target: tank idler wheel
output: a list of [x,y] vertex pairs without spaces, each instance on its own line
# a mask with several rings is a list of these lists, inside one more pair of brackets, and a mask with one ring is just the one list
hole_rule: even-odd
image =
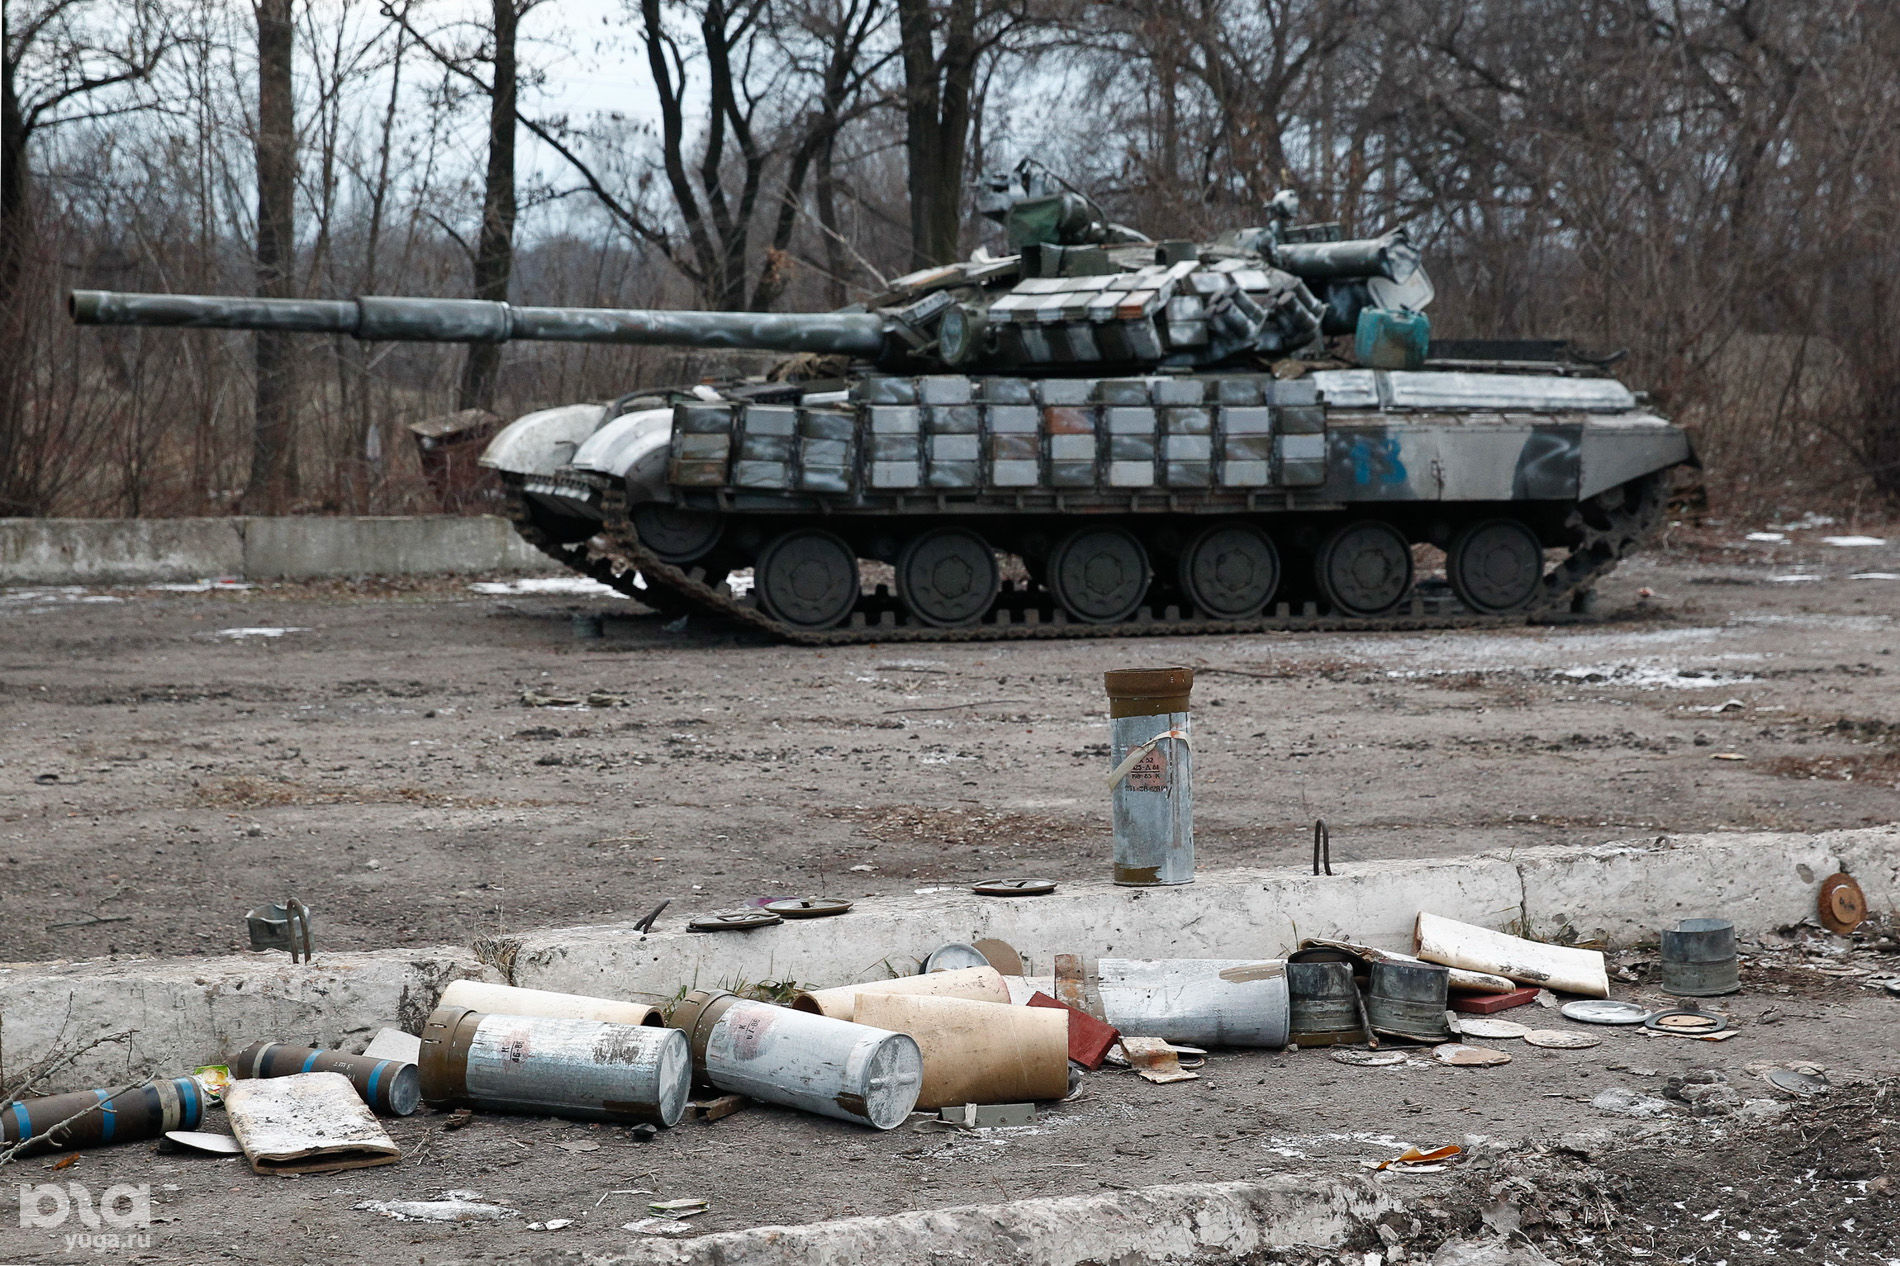
[[1315,563],[1315,577],[1325,599],[1340,614],[1357,617],[1383,616],[1397,608],[1411,589],[1414,577],[1412,554],[1404,535],[1383,521],[1368,519],[1350,522],[1334,530],[1322,544]]
[[859,576],[856,555],[842,539],[831,533],[814,529],[800,529],[781,534],[766,545],[756,561],[753,583],[766,612],[788,625],[807,630],[829,629],[846,620],[859,596]]
[[1196,607],[1212,618],[1238,620],[1258,615],[1272,599],[1279,586],[1281,570],[1276,546],[1263,530],[1247,523],[1226,523],[1208,527],[1182,553],[1179,565],[1179,583]]
[[1533,530],[1519,520],[1500,518],[1474,522],[1457,531],[1446,554],[1447,579],[1457,596],[1470,608],[1485,614],[1501,614],[1526,609],[1541,590],[1544,567],[1543,546]]
[[1077,530],[1063,539],[1050,554],[1047,579],[1057,601],[1074,618],[1085,623],[1110,624],[1128,619],[1141,606],[1153,577],[1146,549],[1131,533],[1116,527],[1093,527]]
[[717,513],[687,509],[663,504],[649,503],[635,506],[630,513],[631,524],[641,543],[664,561],[676,565],[685,565],[702,559],[716,547],[722,537],[725,524],[723,516]]
[[895,566],[897,593],[909,613],[925,624],[942,628],[954,628],[977,623],[990,608],[1000,589],[1000,572],[994,552],[979,534],[965,528],[947,527],[924,532],[911,540],[902,550]]

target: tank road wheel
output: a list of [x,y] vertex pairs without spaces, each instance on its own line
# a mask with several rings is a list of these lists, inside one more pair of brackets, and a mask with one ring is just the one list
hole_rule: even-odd
[[1333,531],[1322,544],[1315,565],[1316,579],[1325,598],[1338,613],[1358,617],[1376,617],[1396,609],[1413,584],[1413,563],[1410,548],[1404,536],[1393,526],[1377,520],[1366,519],[1348,523]]
[[665,562],[682,566],[703,559],[719,543],[724,529],[724,518],[718,514],[655,503],[634,506],[629,517],[640,542]]
[[1258,615],[1272,599],[1281,579],[1278,553],[1271,539],[1260,528],[1244,523],[1226,523],[1206,528],[1182,554],[1179,565],[1179,583],[1197,608],[1212,618],[1238,620]]
[[914,537],[901,551],[895,567],[898,594],[908,611],[923,623],[942,628],[954,628],[975,623],[988,611],[1000,590],[1000,573],[994,552],[978,533],[962,528],[939,528]]
[[859,576],[856,555],[843,540],[831,533],[813,529],[801,529],[785,533],[771,541],[759,555],[754,572],[754,584],[766,612],[787,624],[807,631],[834,628],[849,615],[859,595]]
[[1446,556],[1447,578],[1456,595],[1468,606],[1483,614],[1500,614],[1525,609],[1540,591],[1544,567],[1543,546],[1533,530],[1519,520],[1500,518],[1468,524],[1455,535]]
[[1049,555],[1048,582],[1058,602],[1073,618],[1086,623],[1108,624],[1126,620],[1140,607],[1153,577],[1146,550],[1132,534],[1118,527],[1083,528],[1064,538]]

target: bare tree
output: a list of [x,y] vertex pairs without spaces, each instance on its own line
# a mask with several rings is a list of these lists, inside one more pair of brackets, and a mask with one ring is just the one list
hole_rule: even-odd
[[[258,74],[256,157],[256,292],[260,297],[285,298],[295,296],[295,207],[297,160],[293,71],[295,34],[293,0],[255,0]],[[297,493],[295,336],[263,331],[255,335],[254,360],[255,373],[253,451],[243,506],[251,513],[283,513]]]

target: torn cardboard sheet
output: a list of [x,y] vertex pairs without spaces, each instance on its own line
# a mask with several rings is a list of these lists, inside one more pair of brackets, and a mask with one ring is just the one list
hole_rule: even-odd
[[314,1072],[278,1078],[235,1081],[224,1103],[230,1124],[254,1170],[268,1174],[318,1173],[391,1164],[400,1159],[400,1149],[395,1145],[347,1077],[336,1072]]

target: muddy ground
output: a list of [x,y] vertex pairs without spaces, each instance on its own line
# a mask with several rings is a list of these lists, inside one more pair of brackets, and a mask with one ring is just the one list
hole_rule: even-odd
[[[754,1103],[719,1122],[689,1121],[644,1143],[625,1127],[484,1114],[451,1131],[449,1114],[430,1112],[386,1123],[406,1156],[397,1166],[297,1178],[253,1175],[242,1159],[160,1154],[145,1142],[95,1150],[58,1172],[51,1157],[17,1162],[0,1176],[10,1183],[78,1183],[95,1195],[113,1183],[150,1184],[152,1240],[116,1258],[154,1262],[357,1263],[512,1261],[620,1249],[641,1237],[622,1228],[658,1200],[705,1197],[711,1209],[689,1223],[693,1234],[1160,1184],[1244,1180],[1272,1173],[1344,1178],[1414,1146],[1467,1145],[1466,1161],[1440,1173],[1385,1175],[1408,1200],[1387,1228],[1424,1258],[1444,1239],[1487,1234],[1484,1216],[1510,1218],[1566,1262],[1624,1264],[1651,1250],[1672,1261],[1882,1263],[1900,1255],[1900,1198],[1876,1181],[1892,1167],[1897,1105],[1873,1098],[1900,1042],[1900,1001],[1860,982],[1756,963],[1751,945],[1743,995],[1710,1003],[1740,1029],[1720,1044],[1578,1025],[1535,1005],[1505,1014],[1530,1025],[1587,1032],[1603,1040],[1590,1050],[1534,1049],[1517,1040],[1477,1041],[1513,1057],[1499,1068],[1444,1067],[1417,1046],[1402,1065],[1368,1068],[1335,1063],[1329,1050],[1214,1053],[1196,1081],[1154,1086],[1125,1071],[1088,1074],[1075,1102],[1043,1106],[1033,1127],[955,1133],[913,1122],[886,1134]],[[1704,1118],[1663,1094],[1671,1079],[1698,1069],[1720,1070],[1741,1100],[1787,1103],[1758,1070],[1800,1060],[1825,1067],[1834,1087],[1820,1102],[1839,1106],[1822,1129],[1796,1104],[1775,1122],[1745,1113]],[[359,1203],[435,1199],[452,1190],[514,1212],[496,1221],[441,1224],[396,1221]],[[73,1261],[64,1227],[22,1230],[0,1216],[0,1261]],[[1590,1105],[1599,1092],[1620,1087],[1666,1103],[1662,1118],[1631,1119]],[[1661,1007],[1672,1001],[1650,987],[1617,984],[1616,994]],[[1352,1242],[1390,1252],[1374,1227],[1360,1227]],[[1294,1252],[1264,1260],[1364,1260]],[[1862,954],[1877,969],[1895,956]],[[1689,1257],[1705,1240],[1721,1251]],[[204,1128],[226,1129],[215,1110]]]
[[[1195,664],[1198,847],[1203,867],[1303,865],[1314,817],[1331,822],[1336,860],[1438,854],[1704,830],[1856,827],[1900,818],[1900,525],[1824,543],[1840,526],[1784,530],[1785,543],[1749,542],[1740,527],[1687,535],[1619,570],[1601,593],[1611,617],[1590,627],[1379,635],[1284,635],[791,649],[697,623],[679,632],[618,598],[471,592],[468,583],[279,585],[227,592],[0,590],[0,961],[227,951],[241,946],[244,910],[290,891],[314,908],[320,950],[469,941],[479,934],[633,917],[670,897],[669,920],[766,896],[895,892],[1004,874],[1103,877],[1109,869],[1102,669],[1176,663]],[[572,611],[607,613],[603,640],[576,640]]]

